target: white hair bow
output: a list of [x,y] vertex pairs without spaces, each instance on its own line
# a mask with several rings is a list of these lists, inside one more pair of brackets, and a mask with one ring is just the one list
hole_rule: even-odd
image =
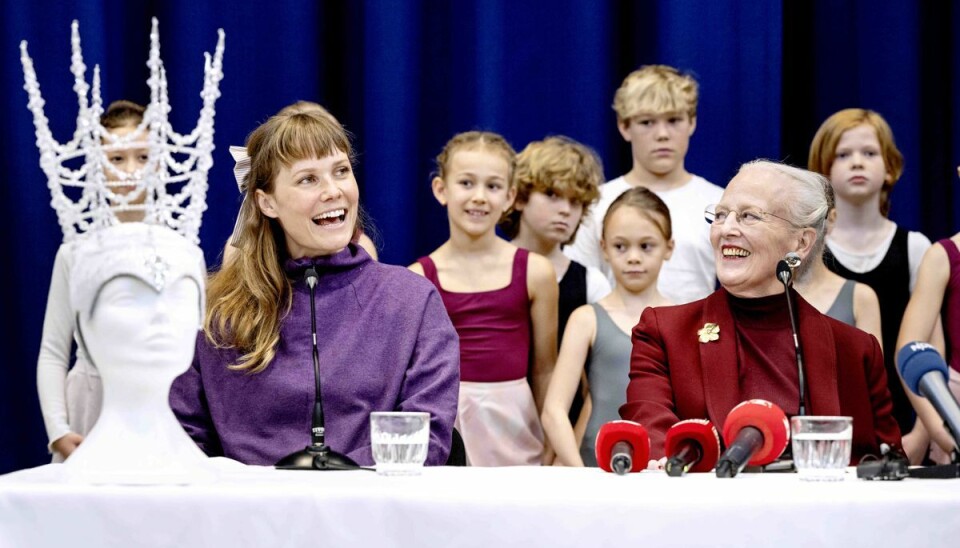
[[239,146],[230,146],[229,151],[235,162],[233,171],[238,187],[239,191],[243,196],[240,211],[236,220],[232,235],[230,240],[232,245],[236,246],[239,239],[241,228],[243,224],[242,220],[245,214],[249,215],[248,208],[245,208],[247,202],[246,197],[247,177],[249,173],[251,165],[251,160],[245,147]]
[[246,189],[246,179],[251,167],[251,161],[246,148],[241,146],[230,146],[229,151],[235,162],[233,172],[240,192],[244,193]]

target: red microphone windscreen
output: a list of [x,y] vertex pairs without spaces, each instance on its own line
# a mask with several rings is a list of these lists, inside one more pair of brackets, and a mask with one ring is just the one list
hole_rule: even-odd
[[719,435],[711,421],[702,419],[689,419],[677,423],[667,431],[665,441],[665,452],[668,458],[673,456],[679,451],[681,442],[690,440],[698,444],[702,450],[701,460],[688,470],[694,472],[708,472],[714,468],[720,456],[720,442]]
[[768,401],[756,399],[743,402],[732,409],[724,423],[723,432],[723,438],[728,446],[732,444],[740,431],[744,428],[750,426],[758,429],[763,435],[764,441],[763,445],[753,456],[748,465],[765,465],[774,461],[783,453],[790,439],[790,430],[788,421],[784,412],[776,405]]
[[647,467],[650,450],[650,444],[647,430],[640,424],[632,421],[622,420],[616,420],[602,425],[598,432],[595,445],[596,456],[599,467],[606,472],[612,472],[610,465],[613,448],[618,442],[625,441],[633,447],[633,455],[631,473],[643,470]]

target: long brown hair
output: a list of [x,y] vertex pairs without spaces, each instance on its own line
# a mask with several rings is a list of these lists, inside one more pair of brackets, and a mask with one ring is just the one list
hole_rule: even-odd
[[257,206],[256,190],[273,193],[275,179],[281,168],[304,158],[324,158],[340,151],[353,158],[349,137],[340,125],[321,113],[301,112],[275,115],[251,133],[245,145],[252,164],[247,178],[246,199],[240,213],[241,229],[234,245],[239,249],[236,257],[211,276],[207,285],[207,311],[204,323],[205,337],[218,348],[236,348],[242,353],[237,364],[229,364],[230,369],[244,370],[254,373],[262,372],[274,358],[282,320],[292,306],[292,286],[282,266],[288,256],[283,230],[277,221],[266,217]]

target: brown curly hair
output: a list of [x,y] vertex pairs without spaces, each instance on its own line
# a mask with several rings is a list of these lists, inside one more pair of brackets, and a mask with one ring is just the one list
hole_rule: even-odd
[[[499,225],[507,237],[512,239],[518,235],[522,211],[516,208],[525,206],[534,192],[558,194],[582,205],[585,211],[599,199],[599,186],[604,180],[602,163],[598,155],[590,148],[572,139],[562,136],[552,136],[543,140],[529,143],[526,148],[517,155],[515,176],[517,195],[514,202],[505,214]],[[579,227],[579,223],[570,237],[572,242]]]

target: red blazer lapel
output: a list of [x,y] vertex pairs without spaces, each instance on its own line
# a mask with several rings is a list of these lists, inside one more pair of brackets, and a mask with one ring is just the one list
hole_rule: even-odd
[[841,411],[839,399],[836,345],[833,332],[826,317],[794,291],[793,296],[797,305],[799,332],[804,358],[804,369],[806,384],[806,401],[808,414],[825,415],[839,415]]
[[718,340],[702,343],[696,333],[691,335],[696,338],[699,349],[703,386],[709,418],[720,431],[730,410],[740,402],[738,356],[738,348],[735,323],[728,303],[726,290],[721,289],[705,298],[702,315],[702,321],[697,329],[701,329],[708,323],[716,324],[719,328]]

